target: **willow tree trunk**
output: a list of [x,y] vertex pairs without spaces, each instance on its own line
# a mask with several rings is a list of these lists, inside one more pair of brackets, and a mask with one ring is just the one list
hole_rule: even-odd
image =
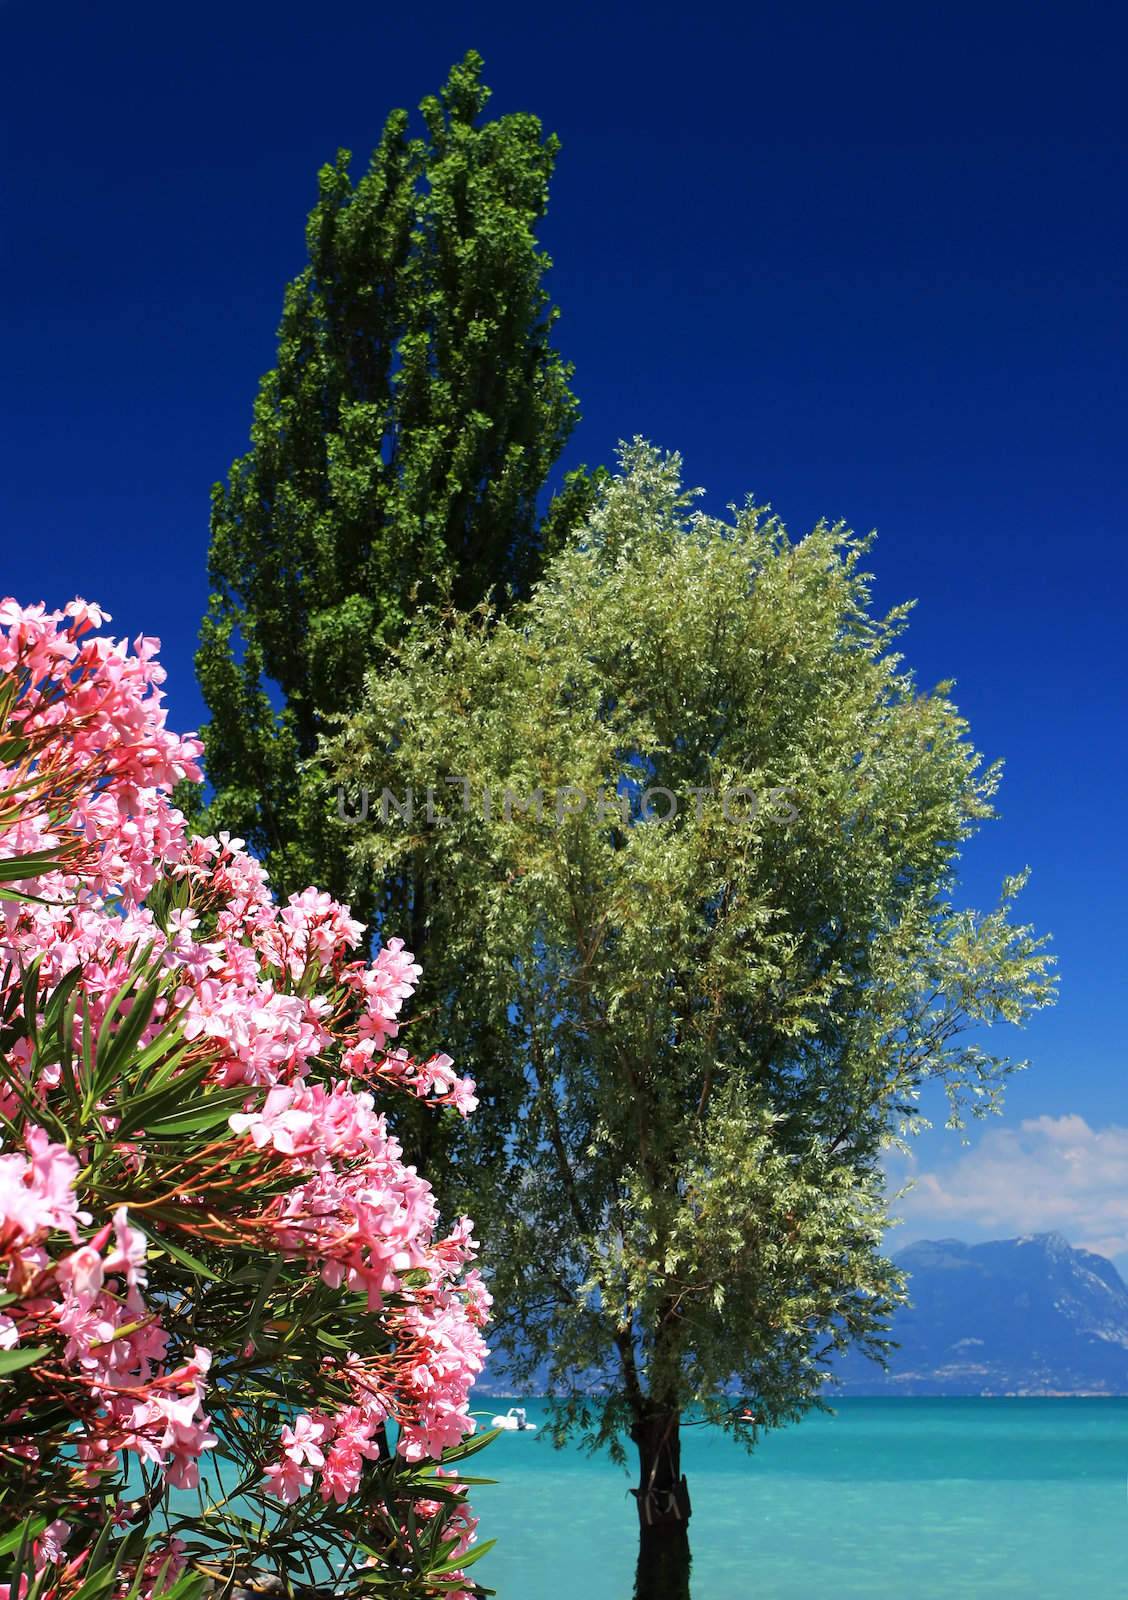
[[680,1462],[680,1416],[676,1409],[660,1409],[648,1414],[633,1425],[632,1436],[639,1453],[640,1479],[636,1495],[640,1528],[639,1554],[636,1575],[635,1600],[690,1600],[690,1574],[691,1558],[688,1534],[691,1502]]

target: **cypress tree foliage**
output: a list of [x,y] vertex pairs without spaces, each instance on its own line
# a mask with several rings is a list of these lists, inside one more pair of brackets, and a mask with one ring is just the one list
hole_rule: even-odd
[[[559,146],[530,114],[481,120],[490,91],[481,83],[481,58],[471,51],[421,109],[426,136],[412,137],[406,111],[392,112],[366,173],[354,182],[345,150],[319,173],[319,196],[307,226],[308,264],[286,290],[276,365],[262,380],[254,408],[250,449],[213,490],[209,576],[212,592],[196,666],[210,718],[205,730],[208,776],[216,791],[202,824],[240,834],[265,861],[274,887],[282,896],[310,881],[351,901],[356,915],[372,918],[382,887],[349,874],[333,791],[313,758],[319,734],[358,703],[365,673],[401,633],[414,608],[442,592],[461,607],[523,591],[539,570],[544,550],[583,508],[588,488],[582,470],[569,476],[542,521],[538,508],[547,477],[578,417],[570,370],[551,343],[557,317],[542,281],[550,262],[535,240]],[[400,933],[424,934],[412,884],[402,877],[390,890]]]

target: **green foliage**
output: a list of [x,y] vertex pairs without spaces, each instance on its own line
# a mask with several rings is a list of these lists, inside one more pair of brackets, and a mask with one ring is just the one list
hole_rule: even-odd
[[[1009,916],[1020,879],[1006,881],[999,908],[983,916],[953,907],[960,847],[991,814],[999,770],[984,766],[944,685],[922,692],[895,650],[909,607],[875,617],[863,562],[869,542],[826,523],[794,542],[776,517],[749,505],[726,523],[692,513],[677,462],[636,441],[576,538],[552,562],[530,599],[499,620],[488,612],[420,616],[398,654],[396,671],[370,675],[362,709],[326,751],[341,782],[372,789],[369,821],[350,830],[357,865],[376,875],[420,862],[444,887],[430,912],[431,978],[449,1048],[473,1066],[484,1098],[457,1169],[488,1245],[501,1333],[518,1376],[550,1361],[558,1432],[612,1447],[642,1417],[696,1403],[750,1440],[756,1428],[725,1395],[739,1393],[760,1424],[772,1425],[819,1402],[829,1355],[850,1341],[879,1354],[901,1280],[883,1253],[882,1148],[920,1125],[919,1096],[930,1081],[946,1085],[954,1120],[995,1110],[1012,1063],[978,1042],[987,1024],[1021,1021],[1053,995],[1044,943]],[[639,791],[651,785],[678,796],[676,819],[639,821]],[[412,786],[414,822],[378,818],[380,790]],[[504,798],[544,790],[543,816]],[[444,820],[428,825],[422,799],[429,786]],[[467,810],[445,778],[469,780]]]
[[354,181],[345,150],[319,174],[319,197],[307,225],[308,265],[286,290],[276,367],[261,380],[247,453],[213,491],[209,570],[212,594],[196,665],[211,719],[205,731],[208,776],[216,791],[205,826],[239,833],[264,860],[281,897],[313,880],[370,917],[374,889],[351,878],[331,822],[336,798],[311,756],[328,719],[355,706],[365,674],[419,603],[446,591],[461,605],[472,605],[497,586],[523,590],[537,571],[544,551],[574,519],[588,495],[584,473],[571,474],[542,522],[537,500],[578,415],[566,367],[551,343],[556,312],[542,284],[550,260],[535,242],[559,145],[530,114],[480,120],[490,92],[480,83],[481,59],[472,52],[453,69],[441,95],[422,102],[425,137],[412,137],[406,111],[392,112],[365,175]]
[[23,1600],[55,1600],[62,1590],[69,1600],[144,1600],[156,1590],[164,1600],[205,1600],[210,1588],[203,1574],[187,1571],[176,1575],[169,1560],[137,1529],[114,1541],[109,1538],[110,1523],[77,1574],[68,1571],[65,1585],[60,1585],[58,1571],[50,1562],[37,1568],[33,1559],[33,1541],[40,1537],[51,1520],[49,1512],[27,1517],[0,1535],[0,1584],[8,1594],[23,1596]]

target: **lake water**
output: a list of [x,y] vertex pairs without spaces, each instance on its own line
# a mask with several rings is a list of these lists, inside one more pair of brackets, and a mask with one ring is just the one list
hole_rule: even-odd
[[[683,1437],[683,1463],[692,1493],[693,1600],[828,1600],[855,1596],[873,1600],[1075,1600],[1104,1600],[1128,1594],[1128,1400],[858,1399],[839,1401],[834,1417],[816,1416],[765,1438],[752,1457],[712,1428],[690,1427]],[[572,1450],[556,1452],[545,1437],[509,1433],[473,1461],[472,1471],[501,1481],[474,1491],[483,1536],[499,1542],[473,1571],[504,1600],[631,1600],[637,1519],[627,1471]],[[475,1411],[488,1417],[514,1403],[476,1399]],[[541,1421],[543,1408],[529,1400],[529,1421]]]

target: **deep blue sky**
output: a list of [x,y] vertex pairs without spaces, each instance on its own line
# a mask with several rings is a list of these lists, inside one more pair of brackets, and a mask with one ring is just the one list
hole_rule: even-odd
[[1072,1238],[1128,1249],[1128,1148],[1123,1011],[1125,859],[1123,651],[1128,231],[1123,28],[1116,5],[1031,4],[484,7],[198,3],[191,8],[0,1],[0,91],[3,97],[4,530],[0,593],[58,602],[80,592],[109,606],[117,629],[162,636],[173,724],[194,727],[202,714],[190,663],[205,591],[208,486],[244,446],[256,381],[271,361],[283,283],[299,269],[317,167],[344,144],[364,162],[391,105],[416,105],[471,44],[485,54],[494,110],[532,109],[564,140],[545,237],[584,416],[569,459],[607,461],[618,438],[639,433],[679,450],[716,509],[752,490],[800,531],[822,514],[880,530],[874,562],[881,600],[920,599],[906,652],[927,683],[950,675],[982,749],[1007,761],[1003,817],[967,855],[968,897],[987,900],[1003,872],[1030,862],[1029,917],[1056,934],[1063,998],[1018,1041],[1034,1064],[1014,1088],[1006,1128],[960,1162],[955,1142],[929,1138],[921,1155],[940,1186],[911,1228],[976,1235],[1058,1223]]

